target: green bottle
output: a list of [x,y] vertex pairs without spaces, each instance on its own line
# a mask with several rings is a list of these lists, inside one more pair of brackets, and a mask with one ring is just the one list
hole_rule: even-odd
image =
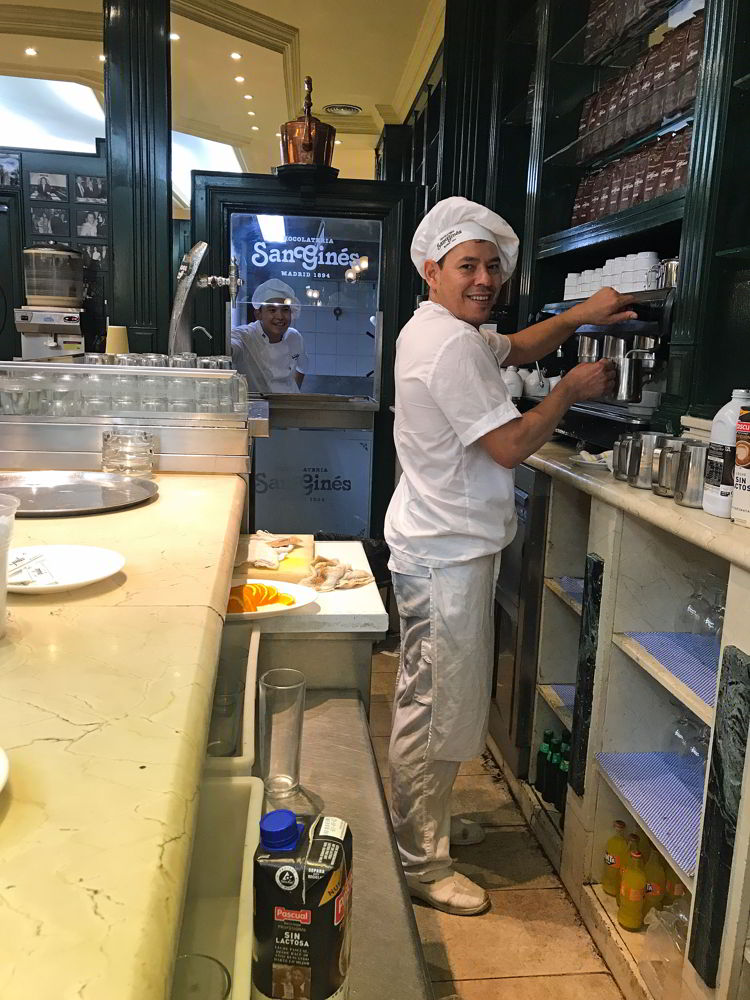
[[570,747],[566,744],[562,744],[561,753],[561,758],[557,774],[557,783],[555,801],[555,805],[561,816],[564,814],[567,795],[567,786],[570,757]]
[[542,791],[542,796],[544,800],[550,804],[554,804],[556,782],[556,774],[559,768],[560,759],[561,737],[554,737],[550,742],[550,746]]
[[544,778],[546,771],[548,754],[549,756],[550,743],[553,737],[553,730],[549,729],[544,731],[543,735],[543,739],[538,751],[537,756],[535,784],[536,789],[541,793],[544,787]]

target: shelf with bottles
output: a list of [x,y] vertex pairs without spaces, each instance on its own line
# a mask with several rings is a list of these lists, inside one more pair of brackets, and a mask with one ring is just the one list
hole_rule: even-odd
[[561,724],[568,730],[572,730],[573,720],[573,712],[576,688],[575,684],[555,684],[541,684],[537,686],[538,693],[552,710]]
[[556,712],[545,700],[537,699],[537,709],[535,715],[535,731],[537,735],[530,763],[529,790],[558,831],[562,832],[567,791],[567,778],[570,758],[571,736],[570,729],[562,723]]

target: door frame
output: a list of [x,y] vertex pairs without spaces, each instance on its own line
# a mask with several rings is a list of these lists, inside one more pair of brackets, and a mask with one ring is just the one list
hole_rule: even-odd
[[[13,300],[6,305],[9,311],[24,305],[23,264],[23,247],[22,226],[23,222],[22,203],[22,193],[20,187],[16,189],[0,189],[0,211],[5,213],[6,209],[10,216],[10,252],[8,266]],[[0,337],[0,359],[9,360],[21,354],[20,336],[16,331],[11,342],[6,349],[6,338]]]

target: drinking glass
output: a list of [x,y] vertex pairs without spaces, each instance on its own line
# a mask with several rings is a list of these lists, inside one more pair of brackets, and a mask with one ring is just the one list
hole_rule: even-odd
[[705,596],[706,587],[708,583],[707,574],[704,573],[695,578],[692,582],[693,589],[686,603],[677,614],[675,621],[675,632],[699,634],[710,606]]
[[231,355],[226,356],[214,356],[215,368],[223,370],[232,370],[234,366]]
[[17,380],[6,380],[0,381],[0,412],[10,415],[30,415],[38,413],[40,402],[40,392],[28,379],[19,379]]
[[299,787],[301,744],[305,694],[305,679],[303,673],[287,667],[268,671],[260,678],[259,723],[260,734],[261,768],[266,790],[270,796],[281,797],[292,794]]
[[234,407],[232,379],[225,379],[217,380],[218,402],[218,408],[220,412],[227,413],[233,412]]
[[218,677],[214,695],[207,747],[207,753],[211,756],[231,756],[235,753],[239,733],[244,691],[244,683],[238,679]]
[[211,413],[219,412],[219,392],[217,379],[197,379],[196,393],[197,407],[198,412]]
[[10,546],[10,541],[15,515],[20,502],[14,497],[8,495],[0,494],[0,640],[6,633],[7,581],[8,554]]
[[173,412],[195,412],[196,408],[195,393],[195,379],[189,376],[176,376],[168,379],[167,391],[168,399],[168,409]]
[[67,387],[63,385],[53,384],[49,404],[49,415],[56,417],[78,416],[82,408],[82,397],[81,393],[77,388]]
[[231,380],[232,396],[233,408],[235,412],[246,414],[247,410],[249,393],[247,379],[245,376],[238,373],[234,373]]
[[726,594],[723,584],[719,581],[710,580],[706,592],[708,607],[701,623],[701,634],[721,640],[724,619]]
[[105,415],[109,413],[112,407],[112,402],[110,392],[110,382],[107,377],[91,372],[83,383],[83,409],[87,415]]
[[698,730],[695,724],[687,715],[681,715],[674,719],[674,727],[672,735],[671,746],[672,750],[681,756],[688,756],[690,753],[690,747],[691,743],[697,736]]
[[231,976],[222,963],[210,956],[199,954],[184,954],[177,957],[174,971],[171,1000],[225,1000],[229,995],[231,987]]
[[166,379],[155,375],[145,375],[141,380],[141,410],[147,412],[165,412],[168,408],[168,387]]
[[214,356],[201,356],[197,358],[196,367],[200,369],[218,369],[217,358]]
[[169,357],[168,366],[172,368],[190,368],[194,366],[189,359],[180,355],[173,355]]
[[142,356],[142,364],[146,367],[168,367],[168,355],[157,353],[148,353],[143,355]]
[[104,431],[102,437],[102,471],[143,478],[149,478],[153,475],[155,435],[144,430],[118,429]]
[[111,395],[113,412],[130,411],[138,411],[140,407],[140,392],[139,379],[138,375],[119,374],[111,379]]

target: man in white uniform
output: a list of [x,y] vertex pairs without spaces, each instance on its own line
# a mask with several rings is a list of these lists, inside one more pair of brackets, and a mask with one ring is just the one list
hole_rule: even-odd
[[501,551],[512,539],[516,530],[513,469],[550,438],[562,416],[574,402],[605,395],[614,385],[614,367],[609,361],[577,366],[530,412],[519,414],[500,375],[500,364],[529,364],[555,350],[583,323],[607,324],[636,316],[625,308],[629,299],[608,288],[562,314],[508,337],[479,332],[517,261],[518,238],[502,217],[477,204],[455,196],[438,203],[421,222],[412,241],[411,258],[431,292],[398,336],[396,360],[395,446],[403,472],[387,512],[385,536],[390,548],[394,590],[401,619],[402,644],[389,754],[392,796],[391,816],[410,893],[447,913],[478,914],[490,906],[486,891],[452,869],[450,843],[479,843],[484,835],[480,826],[450,814],[450,795],[461,762],[478,755],[485,747],[492,672],[493,598]]
[[260,285],[253,294],[252,303],[256,316],[255,322],[232,329],[231,342],[232,357],[235,369],[247,377],[251,391],[266,393],[299,393],[304,376],[301,369],[304,346],[302,334],[290,325],[300,314],[301,306],[291,287],[277,279],[269,279]]

